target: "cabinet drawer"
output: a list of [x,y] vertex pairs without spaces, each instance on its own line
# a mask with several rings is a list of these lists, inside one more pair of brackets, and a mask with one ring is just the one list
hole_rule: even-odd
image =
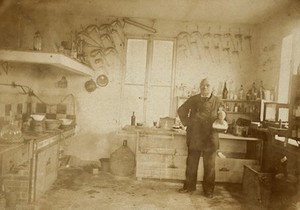
[[7,173],[12,169],[17,166],[29,160],[28,146],[26,143],[25,145],[21,145],[21,146],[13,150],[11,150],[7,152],[2,155],[2,174],[6,174]]
[[223,152],[230,152],[241,153],[245,154],[247,151],[247,143],[246,141],[242,141],[227,139],[220,139],[220,146],[219,150]]
[[244,167],[244,165],[248,165],[250,166],[259,164],[257,160],[242,159],[224,158],[226,159],[217,158],[216,161],[216,181],[219,182],[241,183],[242,183],[242,179]]
[[169,135],[150,135],[144,134],[139,137],[137,147],[138,145],[137,152],[146,153],[168,154],[172,154],[179,153],[181,154],[186,153],[187,150],[185,141],[186,140],[181,137]]

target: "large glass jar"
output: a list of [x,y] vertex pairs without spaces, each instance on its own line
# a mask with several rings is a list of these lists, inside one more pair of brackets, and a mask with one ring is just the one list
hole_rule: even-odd
[[1,139],[8,143],[21,142],[22,140],[22,132],[18,125],[17,124],[17,120],[16,122],[12,121],[11,120],[9,124],[2,127],[0,134]]

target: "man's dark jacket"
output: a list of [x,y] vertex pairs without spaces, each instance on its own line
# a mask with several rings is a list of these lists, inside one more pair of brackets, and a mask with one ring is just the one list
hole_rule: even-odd
[[177,112],[180,119],[183,125],[187,127],[187,145],[190,150],[207,151],[214,151],[218,150],[219,146],[218,133],[213,130],[212,126],[213,122],[217,119],[217,114],[219,107],[223,106],[222,101],[217,97],[213,95],[209,97],[202,97],[198,94],[191,97],[184,103],[178,108]]

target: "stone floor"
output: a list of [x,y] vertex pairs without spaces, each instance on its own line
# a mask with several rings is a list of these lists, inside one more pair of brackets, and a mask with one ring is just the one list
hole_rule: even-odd
[[178,209],[191,210],[195,209],[212,210],[229,210],[260,209],[256,207],[243,204],[242,186],[239,184],[217,184],[214,197],[210,199],[203,196],[200,183],[195,194],[183,194],[176,192],[183,184],[175,182],[144,179],[139,181],[134,178],[115,177],[109,173],[100,171],[98,175],[94,175],[86,170],[69,168],[60,170],[59,177],[51,190],[46,193],[39,201],[35,203],[36,209],[47,210],[116,210],[135,210]]

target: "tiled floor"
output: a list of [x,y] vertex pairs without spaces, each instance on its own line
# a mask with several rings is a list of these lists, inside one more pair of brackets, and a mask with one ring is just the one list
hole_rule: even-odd
[[210,199],[203,196],[200,184],[197,191],[193,195],[177,193],[177,191],[182,185],[181,183],[152,180],[143,180],[139,181],[133,178],[116,177],[108,173],[100,171],[99,175],[93,175],[85,170],[65,169],[60,171],[59,178],[51,190],[47,192],[43,198],[38,201],[35,205],[44,210],[99,210],[103,209],[107,210],[111,209],[130,210],[134,209],[143,210],[170,209],[186,209],[190,210],[197,209],[222,210],[259,209],[257,208],[247,208],[243,205],[242,186],[238,184],[217,184],[214,198]]

